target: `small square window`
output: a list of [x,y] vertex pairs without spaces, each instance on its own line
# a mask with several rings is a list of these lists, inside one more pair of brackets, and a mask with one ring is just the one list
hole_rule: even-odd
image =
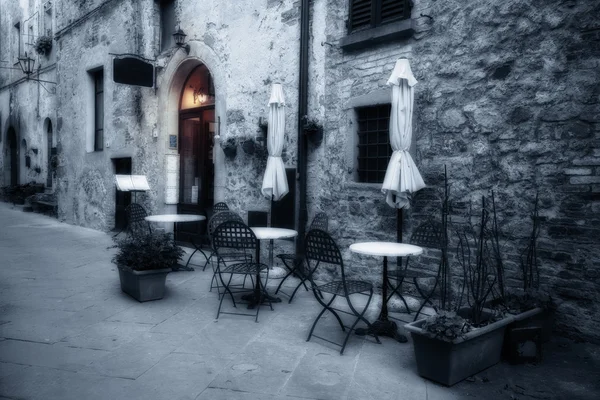
[[357,143],[358,149],[357,178],[358,182],[367,183],[382,183],[384,179],[387,167],[392,151],[389,141],[389,120],[391,109],[390,103],[374,106],[356,108],[358,131],[357,130],[358,139]]

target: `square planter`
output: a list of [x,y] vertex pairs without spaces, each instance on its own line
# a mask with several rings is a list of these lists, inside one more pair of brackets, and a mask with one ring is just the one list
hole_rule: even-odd
[[549,341],[553,329],[554,321],[554,311],[538,307],[536,308],[514,315],[514,323],[509,326],[509,329],[518,328],[524,328],[539,327],[541,330],[541,339],[543,343]]
[[155,270],[141,271],[132,270],[130,268],[118,266],[119,274],[122,291],[133,297],[140,302],[162,299],[165,291],[166,275],[173,270],[168,268]]
[[[526,362],[537,362],[541,361],[543,343],[549,341],[552,332],[554,321],[554,311],[538,307],[518,314],[513,316],[514,320],[507,328],[504,341],[503,352],[503,357],[511,363],[516,364]],[[535,347],[535,354],[524,355],[521,349]],[[529,353],[533,352],[532,349]]]
[[462,337],[450,342],[428,336],[421,327],[425,321],[425,319],[404,325],[405,329],[410,332],[413,342],[418,373],[423,377],[445,385],[450,386],[486,369],[500,361],[506,326],[512,322],[514,317],[510,316],[486,326],[469,332]]

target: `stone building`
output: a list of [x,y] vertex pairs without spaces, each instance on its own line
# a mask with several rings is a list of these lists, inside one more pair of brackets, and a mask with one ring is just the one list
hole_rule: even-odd
[[[116,0],[56,1],[0,1],[0,66],[18,68],[17,57],[35,54],[36,66],[28,81],[19,69],[0,69],[0,159],[5,185],[34,181],[47,184],[58,198],[58,217],[66,222],[108,231],[114,227],[124,204],[132,200],[115,189],[114,173],[146,174],[151,190],[136,197],[151,212],[193,212],[225,200],[236,211],[270,210],[270,202],[259,193],[266,160],[261,122],[267,119],[271,83],[281,82],[286,96],[286,143],[282,159],[291,172],[292,200],[287,206],[299,231],[317,211],[326,211],[331,219],[330,229],[344,250],[355,240],[395,240],[398,213],[387,205],[379,189],[390,152],[385,142],[382,151],[376,140],[358,147],[359,135],[386,136],[391,94],[386,82],[398,57],[408,58],[416,77],[414,115],[414,157],[428,187],[413,196],[411,208],[403,211],[404,238],[409,238],[412,228],[439,213],[444,167],[448,168],[453,222],[462,224],[479,211],[482,196],[496,195],[509,286],[519,286],[519,261],[531,228],[530,214],[537,194],[542,222],[538,245],[541,285],[550,291],[558,304],[557,328],[567,335],[600,342],[599,284],[600,136],[600,30],[595,17],[600,11],[599,2],[576,0],[468,0],[302,0],[202,1]],[[153,88],[114,82],[114,61],[130,53],[151,61],[155,75]],[[380,260],[344,253],[348,261],[354,260],[353,272],[378,281]],[[323,125],[323,138],[303,134],[303,115]],[[33,50],[40,35],[52,36],[52,50],[40,56]],[[176,46],[172,33],[180,28],[186,34],[184,46]],[[54,147],[59,162],[54,174],[48,165]],[[358,159],[373,154],[374,165],[359,165]]]

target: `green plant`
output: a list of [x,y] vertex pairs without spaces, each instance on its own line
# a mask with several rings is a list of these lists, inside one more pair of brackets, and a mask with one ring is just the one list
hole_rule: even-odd
[[422,328],[430,337],[450,342],[463,336],[474,328],[470,321],[462,317],[455,312],[451,311],[444,311],[440,310],[437,314],[427,318],[422,326]]
[[35,43],[35,50],[38,54],[42,55],[46,55],[47,54],[51,51],[52,45],[52,38],[48,36],[39,36]]
[[470,225],[458,234],[457,259],[463,270],[464,285],[467,290],[467,299],[470,309],[470,318],[475,326],[479,326],[486,321],[483,320],[483,311],[487,304],[487,300],[494,286],[497,281],[497,277],[493,274],[495,268],[492,245],[489,244],[491,237],[488,227],[489,219],[489,214],[485,207],[485,197],[482,197],[482,206],[480,224],[475,226]]
[[323,128],[321,124],[316,119],[312,119],[307,116],[303,116],[303,129],[308,132],[321,132]]
[[121,238],[114,238],[115,244],[110,248],[118,248],[117,252],[111,260],[120,268],[127,267],[138,271],[151,270],[175,267],[184,254],[184,250],[175,244],[170,233],[155,232],[153,233],[138,234],[134,236],[128,236]]

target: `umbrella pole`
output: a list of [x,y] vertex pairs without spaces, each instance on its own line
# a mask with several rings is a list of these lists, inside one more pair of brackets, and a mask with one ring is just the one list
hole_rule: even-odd
[[[403,209],[398,207],[397,212],[397,242],[401,244],[403,240],[402,236],[403,224]],[[397,257],[397,264],[398,268],[402,268],[402,257]]]

